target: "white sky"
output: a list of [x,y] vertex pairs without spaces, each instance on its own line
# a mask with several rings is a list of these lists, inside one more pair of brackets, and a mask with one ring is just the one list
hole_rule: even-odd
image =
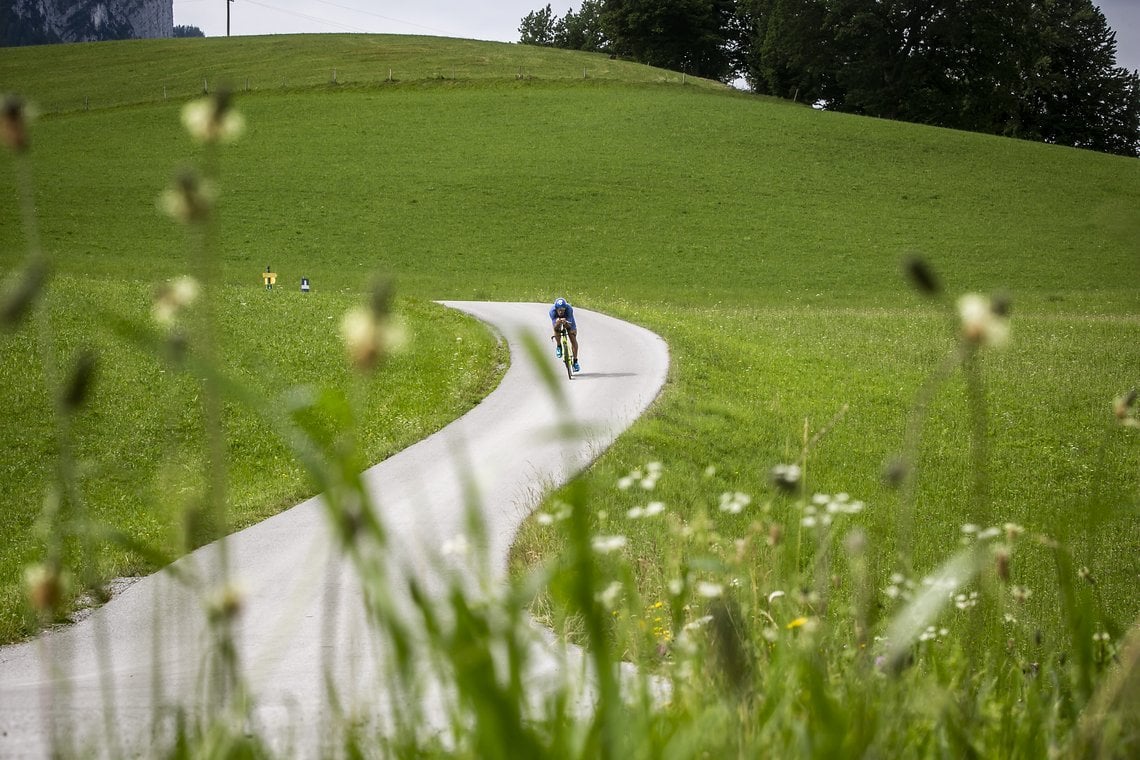
[[[580,9],[580,0],[398,0],[235,0],[228,4],[231,35],[249,35],[344,32],[429,35],[512,42],[519,40],[518,27],[522,18],[550,2],[554,15],[563,16],[569,8]],[[1117,63],[1131,70],[1140,69],[1140,0],[1094,0],[1117,35]],[[174,0],[174,24],[199,27],[207,36],[226,36],[227,0]]]

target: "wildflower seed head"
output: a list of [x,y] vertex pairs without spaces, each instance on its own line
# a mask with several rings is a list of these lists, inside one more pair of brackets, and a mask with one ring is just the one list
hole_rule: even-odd
[[207,144],[235,142],[244,132],[245,124],[243,116],[232,108],[232,97],[228,91],[223,90],[214,95],[189,102],[183,108],[181,114],[182,124],[195,142]]
[[1088,567],[1082,566],[1078,571],[1078,576],[1084,581],[1091,585],[1096,585],[1096,582],[1091,572]]
[[901,486],[909,473],[910,468],[905,459],[900,456],[891,458],[883,465],[882,476],[882,480],[885,485],[892,488],[897,488]]
[[614,610],[620,600],[623,587],[619,581],[612,581],[606,588],[596,594],[595,598],[599,602],[608,610]]
[[1020,536],[1024,533],[1024,528],[1018,524],[1010,522],[1008,522],[1003,525],[1007,541],[1012,543]]
[[917,256],[911,255],[904,262],[904,270],[912,284],[919,292],[925,295],[932,296],[939,294],[941,290],[940,284],[931,269],[924,260]]
[[1000,292],[992,295],[991,300],[991,309],[995,316],[1000,318],[1007,319],[1011,316],[1013,309],[1011,296],[1008,293]]
[[15,153],[25,153],[29,147],[28,125],[29,119],[28,110],[24,101],[19,95],[9,94],[3,97],[2,105],[0,105],[0,137],[8,148]]
[[200,290],[198,282],[195,278],[188,276],[181,276],[171,281],[164,283],[156,288],[152,306],[152,316],[157,323],[166,326],[174,324],[179,314],[192,305],[197,300]]
[[200,179],[196,173],[191,170],[187,170],[180,173],[175,179],[173,186],[164,191],[159,200],[159,208],[174,220],[186,224],[203,222],[208,218],[214,204],[215,194],[211,185]]
[[1010,576],[1010,555],[1007,549],[1001,547],[995,553],[995,559],[996,573],[998,577],[1003,583],[1008,583]]
[[452,557],[460,559],[467,557],[470,553],[470,545],[466,536],[462,534],[458,534],[442,543],[441,554],[446,557]]
[[711,582],[701,581],[696,584],[696,591],[697,595],[704,598],[713,599],[721,597],[724,592],[724,585]]
[[627,545],[627,539],[625,536],[617,535],[611,536],[596,536],[592,538],[591,544],[593,549],[600,554],[608,554],[620,551]]
[[958,299],[958,312],[960,319],[962,337],[968,343],[976,345],[987,345],[997,347],[1005,345],[1009,338],[1009,328],[1007,316],[1008,306],[1004,305],[996,306],[992,299],[977,294],[969,293]]
[[174,329],[170,333],[165,343],[169,360],[175,364],[181,363],[187,354],[189,347],[189,340],[185,332],[180,329]]
[[244,594],[234,583],[228,583],[214,590],[207,599],[206,607],[209,618],[213,621],[233,620],[239,616],[244,606]]
[[19,273],[8,281],[0,298],[0,322],[6,330],[13,330],[19,326],[31,308],[47,280],[48,270],[46,263],[38,258],[31,262]]
[[380,356],[380,348],[378,324],[369,308],[357,307],[345,313],[341,323],[341,335],[346,347],[351,363],[358,369],[364,371],[373,369],[378,363]]
[[1137,407],[1136,403],[1138,391],[1135,387],[1126,394],[1119,396],[1114,400],[1113,411],[1116,418],[1122,425],[1132,427],[1140,427],[1140,420],[1137,419]]
[[779,490],[787,492],[793,492],[797,490],[802,476],[802,471],[799,465],[795,464],[778,464],[771,469],[769,474],[771,482]]
[[637,506],[628,510],[627,517],[631,519],[651,518],[661,514],[665,511],[665,505],[661,502],[652,502],[645,506]]
[[720,511],[732,514],[739,514],[743,509],[751,504],[751,496],[742,492],[723,492],[719,498],[719,503],[718,507]]
[[47,618],[53,617],[58,610],[66,594],[68,584],[67,579],[57,568],[44,564],[27,567],[24,576],[26,589],[29,601],[34,610],[42,617]]
[[97,362],[95,353],[89,349],[82,349],[77,356],[70,375],[62,390],[61,397],[62,407],[67,411],[74,411],[81,407],[88,395],[95,373]]
[[867,539],[865,532],[859,529],[853,529],[846,537],[844,542],[845,548],[849,555],[853,557],[861,557],[866,553]]

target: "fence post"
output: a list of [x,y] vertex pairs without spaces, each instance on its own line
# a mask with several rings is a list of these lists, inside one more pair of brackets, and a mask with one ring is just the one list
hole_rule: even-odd
[[390,66],[388,74],[388,81],[392,83],[393,72],[392,74],[392,69]]
[[207,79],[205,77],[203,80],[203,94],[209,94],[208,83]]
[[167,94],[167,86],[164,82],[163,89],[163,100],[165,101],[168,99]]
[[583,71],[582,78],[585,79],[587,78],[587,70],[584,66],[583,69]]
[[85,111],[89,110],[89,97],[85,95],[84,100],[84,109]]
[[337,71],[335,67],[332,71],[332,80],[331,80],[333,84],[337,83]]

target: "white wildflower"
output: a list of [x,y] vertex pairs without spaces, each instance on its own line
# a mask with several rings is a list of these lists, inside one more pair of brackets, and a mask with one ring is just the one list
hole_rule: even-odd
[[458,534],[450,539],[444,541],[441,548],[442,556],[461,558],[466,557],[470,551],[470,545],[465,535]]
[[723,585],[710,582],[702,581],[697,583],[696,591],[699,596],[706,598],[717,598],[723,595],[724,589]]
[[963,337],[970,343],[998,346],[1006,345],[1009,338],[1009,330],[1008,319],[1000,313],[1001,309],[990,298],[976,294],[970,293],[960,297],[957,303]]
[[711,615],[705,615],[694,620],[684,625],[682,630],[689,631],[694,631],[706,625],[713,620]]
[[182,108],[181,117],[183,125],[194,140],[201,143],[232,142],[239,138],[244,131],[245,124],[244,119],[240,113],[229,107],[228,98],[220,96],[201,98],[188,103]]
[[739,492],[725,492],[720,495],[719,504],[719,510],[733,514],[738,514],[745,508],[751,504],[751,498],[747,493]]
[[592,540],[592,548],[597,552],[601,554],[607,554],[619,551],[625,547],[627,543],[627,537],[620,535],[615,535],[611,536],[595,536]]
[[611,610],[615,609],[620,598],[623,588],[621,583],[617,581],[613,581],[602,591],[597,594],[596,598],[606,609]]

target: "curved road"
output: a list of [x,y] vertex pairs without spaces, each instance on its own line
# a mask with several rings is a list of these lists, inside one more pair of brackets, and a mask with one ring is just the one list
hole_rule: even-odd
[[[566,403],[556,404],[522,344],[524,334],[533,334],[557,372],[548,337],[547,304],[446,302],[492,325],[510,345],[511,366],[497,389],[472,411],[436,434],[369,469],[364,478],[390,537],[392,572],[414,575],[432,597],[442,597],[450,573],[501,580],[516,529],[549,490],[585,467],[648,407],[665,383],[669,355],[663,341],[645,329],[578,308],[583,370],[572,382],[560,377]],[[51,631],[30,642],[0,648],[0,757],[49,757],[54,749],[83,756],[148,755],[156,744],[169,747],[177,709],[201,715],[210,646],[200,599],[165,571],[138,580],[79,623]],[[243,605],[237,624],[238,657],[257,704],[253,728],[290,754],[321,756],[329,737],[316,733],[328,715],[323,674],[330,673],[338,695],[350,712],[374,716],[391,697],[383,683],[381,646],[361,618],[362,593],[355,569],[336,551],[319,496],[225,539],[229,576],[241,590]],[[486,532],[486,568],[473,567],[478,552],[447,551],[466,530],[465,505],[474,486]],[[222,579],[220,542],[201,548],[174,564],[204,577]],[[565,663],[551,648],[535,665],[533,679],[546,682]],[[445,724],[440,706],[424,708],[440,713],[428,718]]]

